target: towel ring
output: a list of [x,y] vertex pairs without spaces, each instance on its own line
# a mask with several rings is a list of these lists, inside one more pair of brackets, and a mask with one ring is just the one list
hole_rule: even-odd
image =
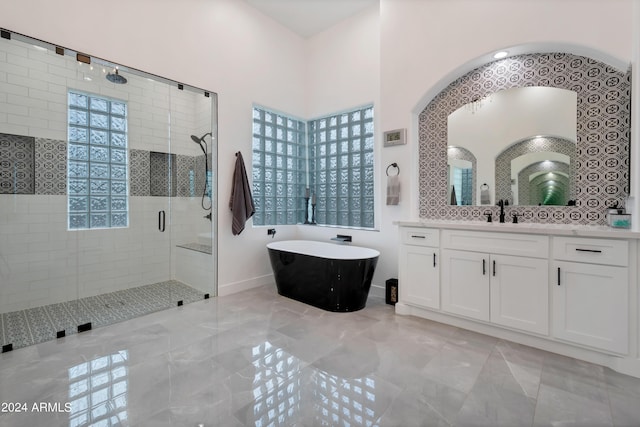
[[395,175],[399,175],[400,171],[400,169],[398,165],[394,162],[389,165],[386,170],[386,175],[389,176],[389,168],[393,167],[397,169],[397,174]]
[[484,183],[483,183],[480,188],[482,189],[480,190],[488,190],[489,188],[488,184]]

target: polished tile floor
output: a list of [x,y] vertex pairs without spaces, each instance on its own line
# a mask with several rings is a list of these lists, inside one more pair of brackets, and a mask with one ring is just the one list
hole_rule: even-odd
[[381,300],[370,298],[366,309],[353,313],[330,313],[281,297],[269,286],[171,309],[53,341],[42,343],[0,355],[0,426],[207,426],[640,426],[640,380],[618,374],[609,369],[418,318],[399,316]]

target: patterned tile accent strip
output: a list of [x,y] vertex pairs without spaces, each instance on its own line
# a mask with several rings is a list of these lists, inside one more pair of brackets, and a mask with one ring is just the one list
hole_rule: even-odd
[[185,304],[204,299],[204,294],[178,281],[171,280],[96,296],[13,312],[0,314],[0,337],[3,345],[11,343],[15,349],[54,339],[57,331],[65,330],[66,335],[77,334],[77,326],[91,321],[93,328],[109,325],[176,306],[177,301],[183,300]]
[[131,149],[129,153],[130,159],[130,196],[150,196],[150,152],[145,150]]
[[[67,195],[67,142],[49,139],[0,133],[0,194]],[[129,153],[130,171],[129,192],[130,196],[142,196],[201,197],[204,189],[205,173],[205,164],[204,155],[192,156],[155,152],[145,150],[131,149]],[[211,154],[208,159],[211,163]]]
[[7,134],[0,134],[0,194],[35,194],[35,138],[26,136],[13,135]]
[[52,195],[66,195],[67,183],[67,144],[63,141],[41,138],[35,138],[35,194]]
[[177,170],[176,155],[167,153],[151,151],[150,154],[150,196],[156,196],[175,197],[177,194]]
[[605,208],[615,203],[622,205],[628,192],[630,124],[630,104],[631,72],[618,70],[590,58],[564,53],[538,53],[510,57],[481,66],[460,77],[439,93],[419,115],[419,214],[421,218],[483,221],[484,206],[449,206],[447,198],[447,118],[450,113],[470,102],[500,90],[528,86],[559,87],[577,92],[577,117],[576,172],[575,178],[576,206],[520,206],[510,207],[510,213],[520,213],[523,222],[605,224]]

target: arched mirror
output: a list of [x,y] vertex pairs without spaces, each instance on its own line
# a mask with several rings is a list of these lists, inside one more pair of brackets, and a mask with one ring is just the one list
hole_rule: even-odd
[[[575,92],[560,88],[535,86],[501,90],[463,105],[448,116],[448,146],[471,153],[475,153],[477,181],[474,185],[474,192],[479,194],[480,186],[488,187],[490,198],[484,204],[495,204],[498,199],[508,201],[512,205],[537,205],[542,203],[537,198],[518,198],[519,172],[538,162],[556,160],[558,155],[564,156],[569,169],[575,168],[575,163],[571,166],[571,159],[575,157],[577,96]],[[566,204],[570,191],[562,198],[546,198],[546,204],[559,203]],[[566,180],[573,183],[574,176],[568,171]],[[483,204],[481,200],[474,198],[471,205]],[[451,149],[448,148],[448,159],[451,164]]]

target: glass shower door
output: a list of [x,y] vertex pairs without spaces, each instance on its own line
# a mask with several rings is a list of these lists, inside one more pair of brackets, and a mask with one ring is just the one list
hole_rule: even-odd
[[171,87],[170,97],[171,103],[171,148],[174,155],[176,178],[176,190],[170,199],[172,216],[172,252],[175,298],[179,298],[186,303],[200,300],[206,297],[215,296],[216,288],[215,283],[214,230],[216,222],[214,181],[217,147],[215,123],[215,111],[216,95],[203,90],[181,85]]
[[3,351],[69,335],[204,298],[204,294],[215,295],[215,216],[214,166],[216,161],[215,94],[137,71],[24,36],[3,30],[0,39],[0,64],[13,84],[0,89],[0,109],[14,112],[12,120],[0,121],[0,337]]
[[[100,67],[78,62],[76,66],[77,76],[73,83],[80,89],[71,88],[68,92],[68,162],[69,232],[76,234],[77,279],[76,294],[69,310],[78,325],[77,332],[126,320],[169,307],[171,302],[163,290],[166,282],[171,279],[170,233],[166,232],[170,216],[168,171],[169,143],[168,103],[158,103],[158,99],[167,98],[168,88],[165,83],[158,83],[119,67],[117,77],[113,68],[105,74]],[[156,114],[149,117],[148,110],[155,108]],[[138,96],[145,91],[149,96]]]

